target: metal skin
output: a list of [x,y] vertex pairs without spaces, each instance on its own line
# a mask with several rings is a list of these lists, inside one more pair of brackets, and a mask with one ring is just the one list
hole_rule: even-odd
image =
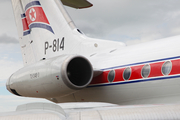
[[[53,99],[59,102],[76,102],[74,101],[81,102],[103,102],[114,103],[122,105],[146,104],[160,104],[179,103],[180,99],[180,73],[173,75],[167,75],[157,76],[149,78],[145,78],[112,83],[101,83],[91,84],[86,88],[78,91],[68,96],[62,98],[58,97]],[[120,48],[113,52],[100,52],[93,56],[88,58],[91,62],[93,66],[97,68],[101,68],[104,72],[108,70],[114,70],[122,67],[117,66],[130,67],[140,65],[144,65],[148,63],[164,62],[165,61],[179,59],[180,54],[179,53],[180,49],[179,47],[180,41],[179,43],[180,36],[175,36],[177,37],[172,37],[164,39],[136,45],[128,46],[124,48]],[[119,76],[121,74],[115,74],[115,76]],[[141,64],[135,64],[139,62]]]
[[[51,59],[45,60],[40,61],[36,63],[25,67],[14,73],[9,79],[7,83],[7,89],[12,93],[21,96],[39,97],[43,98],[48,97],[53,97],[64,96],[72,93],[78,90],[86,87],[91,82],[93,75],[93,71],[91,65],[88,61],[88,60],[81,56],[74,55],[68,56],[70,55],[65,55],[63,56],[59,56]],[[79,79],[74,79],[79,76],[86,76],[86,79]],[[68,69],[69,65],[73,66],[77,66],[76,67],[72,69]],[[77,60],[81,60],[81,63],[78,63]],[[82,64],[83,68],[80,68]],[[75,73],[74,75],[72,74]],[[77,74],[78,76],[75,75]]]
[[[144,105],[128,106],[124,106],[112,105],[100,107],[99,108],[96,104],[96,107],[91,107],[94,106],[94,103],[89,104],[87,103],[81,103],[90,106],[86,108],[87,107],[78,107],[78,105],[77,104],[71,107],[65,108],[67,107],[62,107],[61,103],[60,105],[49,103],[31,103],[29,104],[19,105],[16,109],[16,111],[4,113],[0,113],[0,120],[52,120],[179,120],[180,116],[179,111],[180,113],[180,105],[165,105],[167,106],[161,105],[150,105],[142,106]],[[68,103],[66,104],[70,104],[72,103]]]
[[[86,37],[81,31],[76,28],[73,22],[68,15],[59,0],[39,0],[34,3],[34,0],[12,0],[13,7],[16,23],[18,29],[19,39],[23,56],[24,65],[25,67],[13,74],[9,81],[7,83],[7,89],[11,91],[10,88],[15,90],[14,93],[28,97],[38,97],[45,98],[57,103],[64,102],[76,102],[74,101],[83,102],[105,102],[121,104],[151,104],[176,103],[180,101],[180,81],[179,77],[180,73],[173,75],[157,76],[120,82],[115,82],[91,84],[84,89],[74,90],[74,86],[67,81],[63,82],[68,77],[62,75],[60,68],[65,59],[56,56],[67,55],[71,55],[84,56],[91,64],[94,71],[103,71],[102,75],[109,70],[114,70],[126,67],[132,67],[138,65],[143,65],[160,61],[165,62],[165,61],[179,58],[180,44],[180,36],[173,37],[155,41],[129,46],[125,46],[125,43],[94,39]],[[23,29],[22,18],[20,18],[20,14],[26,13],[26,16],[29,16],[28,9],[36,9],[37,5],[42,12],[36,11],[36,17],[42,14],[48,24],[47,24],[42,21],[34,21],[27,19],[31,24],[28,26],[37,25],[40,23],[47,25],[53,30],[54,34],[45,28],[38,27],[29,29],[30,33],[27,35],[23,36]],[[40,71],[43,73],[42,77],[35,79],[30,79],[29,76]],[[56,76],[62,77],[59,82],[56,77]],[[59,59],[58,64],[52,62]],[[94,76],[92,83],[99,74]],[[115,73],[115,77],[119,76],[121,75]],[[108,79],[105,76],[103,80]],[[47,60],[40,61],[45,58]],[[136,73],[136,70],[132,71]],[[81,85],[84,87],[87,85]]]

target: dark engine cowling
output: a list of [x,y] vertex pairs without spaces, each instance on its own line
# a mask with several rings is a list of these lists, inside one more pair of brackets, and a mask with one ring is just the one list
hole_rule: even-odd
[[12,93],[20,96],[33,97],[45,98],[54,97],[58,97],[70,94],[89,85],[93,77],[93,69],[91,64],[88,59],[82,56],[76,55],[62,55],[64,56],[60,56],[53,58],[49,59],[40,61],[34,64],[27,66],[26,66],[13,74],[9,79],[6,84],[7,89]]
[[62,71],[61,73],[62,79],[66,85],[70,88],[75,89],[80,89],[86,87],[91,82],[93,75],[93,70],[91,65],[89,61],[85,58],[81,56],[73,56],[75,57],[70,57],[67,59],[65,61],[62,66],[61,71]]

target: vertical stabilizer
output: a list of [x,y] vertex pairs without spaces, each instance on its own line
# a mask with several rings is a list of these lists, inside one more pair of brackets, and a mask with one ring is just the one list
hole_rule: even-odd
[[75,26],[73,22],[69,17],[64,8],[62,4],[59,0],[36,0],[38,1],[30,0],[12,0],[12,3],[15,17],[16,23],[18,29],[19,39],[23,56],[23,60],[25,65],[33,63],[42,59],[45,59],[54,55],[59,51],[66,52],[64,45],[66,36],[72,36],[72,29],[75,29]]
[[35,57],[33,52],[32,47],[30,43],[30,39],[29,36],[25,35],[26,34],[29,32],[29,28],[28,27],[26,18],[24,12],[25,14],[21,0],[12,0],[12,3],[15,17],[17,29],[18,30],[19,40],[21,48],[23,60],[24,61],[24,65],[28,64],[26,63],[31,63],[35,62]]

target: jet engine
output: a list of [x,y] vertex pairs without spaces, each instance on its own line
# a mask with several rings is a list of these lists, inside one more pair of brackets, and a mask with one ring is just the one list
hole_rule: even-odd
[[20,96],[31,97],[46,98],[64,96],[75,92],[80,89],[85,88],[91,81],[93,77],[93,71],[91,63],[85,57],[77,55],[62,55],[64,56],[59,56],[54,58],[43,60],[40,61],[31,65],[26,66],[23,68],[14,73],[8,80],[6,84],[7,89],[12,93],[17,95]]

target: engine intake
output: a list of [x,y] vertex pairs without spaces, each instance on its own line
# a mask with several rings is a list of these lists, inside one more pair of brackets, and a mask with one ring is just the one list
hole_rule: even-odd
[[61,72],[62,78],[65,84],[69,87],[73,89],[80,89],[86,87],[91,82],[93,75],[93,71],[92,67],[90,63],[85,57],[79,56],[73,56],[75,57],[71,57],[67,58],[62,66],[62,71],[64,72]]

